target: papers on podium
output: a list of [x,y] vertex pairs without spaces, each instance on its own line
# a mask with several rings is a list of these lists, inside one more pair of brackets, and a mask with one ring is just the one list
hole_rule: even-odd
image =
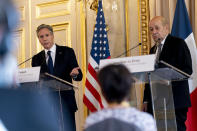
[[55,76],[47,73],[41,74],[40,73],[40,65],[39,67],[35,67],[19,69],[18,72],[18,81],[16,82],[20,83],[20,86],[25,87],[34,87],[32,88],[39,87],[44,87],[51,88],[57,90],[67,90],[78,89],[78,86],[75,85],[69,82]]
[[18,83],[35,82],[38,82],[39,81],[40,73],[40,67],[30,67],[32,68],[28,68],[18,69]]
[[151,55],[147,55],[139,56],[128,57],[120,58],[109,59],[105,59],[100,61],[99,69],[100,69],[105,66],[111,64],[122,64],[126,66],[130,71],[132,73],[141,72],[154,71],[155,58],[155,54]]

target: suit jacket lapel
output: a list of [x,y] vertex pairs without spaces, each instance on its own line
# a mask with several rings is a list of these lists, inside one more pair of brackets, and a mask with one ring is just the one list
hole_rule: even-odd
[[44,49],[41,53],[41,55],[40,64],[42,69],[41,69],[43,72],[47,72],[47,68],[46,59],[45,52]]
[[157,46],[155,44],[151,49],[149,53],[150,54],[155,54],[157,49]]
[[168,47],[170,43],[168,42],[171,38],[171,36],[169,34],[166,38],[166,39],[162,48],[162,51],[160,55],[160,59],[159,57],[160,61],[164,56],[165,58],[166,50]]
[[56,53],[54,67],[54,72],[55,74],[57,67],[58,69],[58,66],[61,62],[63,57],[63,55],[62,57],[63,53],[60,47],[61,46],[56,45]]
[[40,64],[46,65],[46,60],[45,51],[43,50],[41,54],[42,56],[42,60],[41,58],[42,63]]

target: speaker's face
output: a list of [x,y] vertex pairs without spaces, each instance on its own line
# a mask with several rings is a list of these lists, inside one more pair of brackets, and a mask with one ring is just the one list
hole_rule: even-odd
[[149,30],[151,34],[153,39],[155,42],[159,42],[159,43],[167,36],[169,32],[168,27],[168,25],[163,23],[162,20],[163,19],[159,17],[155,17],[157,18],[154,18],[150,21],[149,26]]
[[41,44],[44,48],[48,50],[53,46],[54,42],[54,37],[53,33],[48,30],[47,28],[45,28],[41,29],[38,33],[38,38]]

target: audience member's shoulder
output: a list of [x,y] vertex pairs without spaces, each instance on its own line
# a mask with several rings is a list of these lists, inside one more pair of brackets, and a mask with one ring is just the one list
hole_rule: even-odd
[[135,120],[136,124],[137,125],[145,131],[156,131],[156,124],[154,119],[153,116],[148,113],[140,111],[136,109],[135,109],[134,113],[135,111],[135,116],[133,117],[137,120]]
[[105,114],[107,110],[105,109],[101,110],[96,112],[94,112],[88,116],[86,120],[85,127],[87,127],[94,124],[103,120],[106,116]]
[[156,131],[156,126],[155,122],[153,118],[150,114],[143,112],[140,111],[135,108],[125,108],[119,109],[121,108],[118,108],[114,109],[104,109],[98,112],[93,113],[87,117],[85,127],[86,128],[92,125],[100,122],[106,119],[110,118],[114,118],[118,120],[120,120],[124,122],[136,125],[136,126],[145,131]]
[[139,121],[143,120],[141,121],[148,120],[154,120],[152,115],[148,114],[150,113],[143,112],[135,108],[131,107],[132,108],[129,108],[124,111],[125,113],[130,115],[130,117],[135,118],[137,122],[139,119]]

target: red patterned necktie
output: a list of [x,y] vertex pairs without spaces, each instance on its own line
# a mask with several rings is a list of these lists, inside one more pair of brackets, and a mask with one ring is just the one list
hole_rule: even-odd
[[160,42],[157,46],[157,52],[155,62],[155,67],[158,68],[159,60],[159,56],[160,58],[162,44]]

